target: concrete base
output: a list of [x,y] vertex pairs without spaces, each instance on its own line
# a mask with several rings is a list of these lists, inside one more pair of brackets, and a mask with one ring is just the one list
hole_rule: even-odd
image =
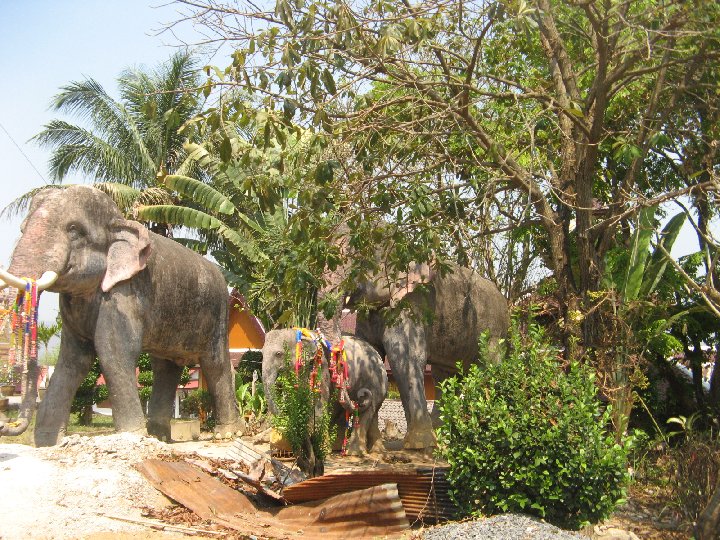
[[200,437],[200,419],[173,419],[171,422],[171,439],[174,441],[185,441],[198,440]]

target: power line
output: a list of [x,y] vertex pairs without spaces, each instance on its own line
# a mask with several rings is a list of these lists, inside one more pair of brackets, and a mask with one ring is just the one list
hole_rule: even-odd
[[45,179],[43,175],[37,168],[14,139],[0,121],[0,127],[5,133],[8,137],[25,159],[40,177],[45,184],[49,183]]

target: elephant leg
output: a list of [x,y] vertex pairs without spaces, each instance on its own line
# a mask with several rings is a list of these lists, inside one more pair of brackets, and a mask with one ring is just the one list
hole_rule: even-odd
[[153,372],[153,378],[152,393],[149,401],[147,427],[148,433],[166,442],[171,440],[171,433],[170,422],[173,415],[174,399],[183,369],[183,367],[176,364],[172,361],[151,356],[151,360]]
[[372,417],[370,420],[367,435],[367,448],[370,453],[379,452],[385,449],[382,443],[382,435],[379,426],[378,415],[380,407],[373,403],[374,411]]
[[95,337],[95,344],[102,371],[106,381],[112,406],[115,430],[119,432],[133,432],[142,435],[147,435],[145,418],[138,392],[136,372],[136,364],[141,351],[141,332],[136,321],[140,320],[139,316],[134,316],[131,308],[126,312],[110,307],[105,310],[101,309],[98,319]]
[[451,369],[433,364],[432,367],[432,374],[435,385],[435,402],[431,414],[432,426],[436,428],[441,424],[439,407],[437,405],[442,396],[442,392],[440,387],[440,383],[453,376],[458,372],[454,369]]
[[216,421],[215,432],[225,437],[230,437],[241,434],[244,430],[244,421],[240,420],[239,409],[235,394],[235,389],[233,377],[233,371],[229,357],[226,339],[221,339],[213,354],[212,358],[206,360],[200,365],[208,386],[208,390],[213,398]]
[[[358,423],[353,429],[347,445],[347,455],[362,456],[366,454],[368,447],[367,443],[368,439],[368,434],[374,410],[373,403],[373,396],[370,390],[364,388],[357,391],[358,413]],[[355,414],[351,409],[350,414]]]
[[409,314],[405,313],[400,316],[398,323],[386,329],[383,336],[383,344],[398,387],[406,418],[408,427],[404,442],[404,449],[426,449],[436,446],[436,440],[427,406],[424,387],[424,372],[426,364],[426,342],[425,331],[422,325],[411,320]]
[[332,405],[333,411],[330,426],[330,435],[332,443],[332,447],[333,451],[340,451],[345,437],[347,422],[345,416],[345,409],[337,402]]
[[65,434],[73,399],[78,388],[90,370],[95,356],[95,351],[92,344],[79,338],[67,330],[62,333],[59,357],[44,398],[41,402],[38,410],[34,434],[35,446],[52,446],[58,444]]

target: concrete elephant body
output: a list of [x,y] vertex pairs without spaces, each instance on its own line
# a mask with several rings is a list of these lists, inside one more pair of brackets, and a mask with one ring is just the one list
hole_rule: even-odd
[[[48,269],[58,273],[57,280],[47,290],[60,293],[60,312],[63,323],[58,363],[36,417],[35,440],[37,445],[53,445],[59,441],[65,430],[74,394],[97,355],[109,389],[115,427],[119,431],[146,432],[169,439],[173,401],[183,365],[200,364],[214,399],[219,431],[235,431],[240,427],[227,342],[228,296],[225,280],[214,264],[170,239],[149,232],[139,223],[124,219],[111,199],[99,190],[84,185],[58,190],[47,190],[35,198],[23,227],[23,234],[14,252],[9,272],[14,275],[34,277]],[[143,351],[150,354],[154,377],[147,426],[138,394],[135,372],[137,358]]]
[[[338,439],[342,441],[346,423],[346,410],[352,415],[349,399],[358,404],[358,425],[354,428],[348,441],[347,452],[352,455],[362,455],[372,450],[381,437],[378,425],[378,412],[386,396],[388,383],[383,361],[377,351],[366,342],[354,336],[343,336],[348,367],[349,383],[344,403],[337,401],[333,402],[331,426],[337,426]],[[296,331],[291,329],[282,329],[267,332],[263,349],[263,379],[270,412],[275,413],[277,409],[273,400],[273,388],[279,372],[284,367],[286,351],[294,352],[296,341]],[[324,384],[320,392],[327,400],[330,393],[328,367],[329,351],[324,346],[323,377]],[[306,337],[302,339],[304,350],[315,350],[316,343]]]

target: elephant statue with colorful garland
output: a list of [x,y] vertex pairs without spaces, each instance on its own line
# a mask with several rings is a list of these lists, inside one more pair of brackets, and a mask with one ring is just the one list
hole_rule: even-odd
[[[387,394],[388,380],[383,361],[377,351],[365,341],[354,336],[343,336],[341,347],[339,343],[334,347],[315,333],[298,329],[278,329],[267,332],[262,352],[263,358],[262,374],[270,414],[276,414],[278,410],[274,397],[276,380],[282,369],[293,367],[286,365],[288,353],[292,358],[292,363],[298,362],[299,350],[311,350],[318,363],[309,382],[320,392],[322,408],[330,397],[333,388],[338,389],[337,398],[331,405],[331,433],[335,429],[337,434],[335,446],[341,443],[346,454],[360,456],[378,449],[381,443],[378,425],[378,412]],[[312,471],[315,465],[311,463],[306,468]],[[349,430],[350,436],[345,438]],[[319,409],[316,414],[322,414]]]
[[[428,412],[424,384],[425,364],[431,364],[433,378],[436,384],[436,399],[440,394],[439,383],[457,373],[458,361],[466,369],[479,358],[478,338],[487,332],[490,359],[499,360],[503,354],[503,342],[509,327],[509,313],[507,301],[496,285],[470,268],[453,265],[443,274],[436,273],[428,264],[410,263],[405,272],[395,276],[380,263],[378,272],[355,286],[349,293],[345,307],[352,309],[363,305],[362,313],[358,312],[355,334],[372,345],[389,363],[399,390],[408,427],[404,442],[405,449],[428,449],[437,445],[432,421],[439,422],[439,416],[435,410],[432,418]],[[320,298],[341,286],[350,272],[350,261],[334,271],[323,291],[318,294]],[[339,334],[340,309],[329,320],[319,313],[318,326],[325,336],[335,340]]]
[[[184,366],[199,363],[214,401],[218,434],[236,433],[242,425],[234,392],[233,371],[229,356],[227,331],[229,303],[226,281],[216,265],[177,242],[149,231],[140,223],[125,219],[109,196],[90,186],[46,188],[33,197],[29,213],[21,227],[22,235],[13,253],[9,271],[0,270],[0,287],[9,286],[25,289],[29,278],[38,279],[37,288],[59,293],[62,334],[57,365],[38,411],[35,428],[35,445],[45,446],[58,444],[65,432],[74,395],[97,357],[108,386],[115,430],[170,437],[170,424],[176,390]],[[0,426],[0,435],[14,435],[26,428],[33,413],[37,394],[37,363],[28,362],[28,373],[24,382],[19,424]],[[154,380],[146,420],[137,390],[136,361],[143,351],[150,355]]]

